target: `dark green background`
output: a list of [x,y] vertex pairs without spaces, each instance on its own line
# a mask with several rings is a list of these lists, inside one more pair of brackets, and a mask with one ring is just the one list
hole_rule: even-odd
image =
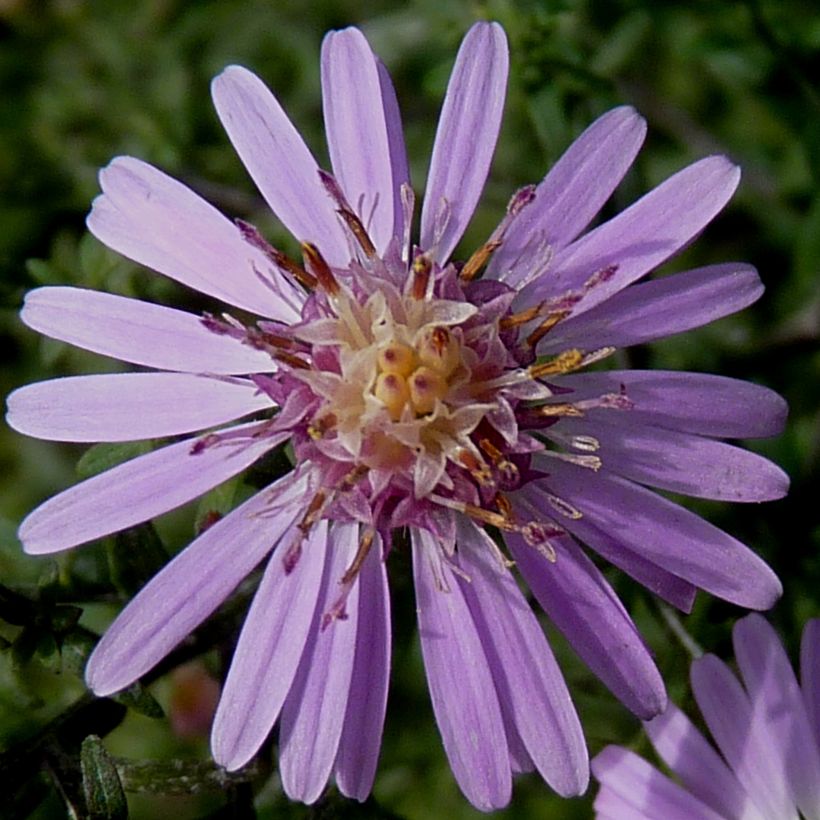
[[[795,658],[802,623],[819,612],[820,534],[818,523],[820,264],[820,91],[809,79],[820,75],[820,14],[814,2],[628,2],[624,0],[545,2],[298,2],[287,0],[35,2],[0,0],[0,322],[3,392],[36,379],[119,368],[116,364],[38,337],[21,325],[16,315],[26,290],[41,284],[75,284],[201,309],[188,292],[111,254],[85,233],[84,219],[97,188],[96,171],[118,153],[134,154],[181,178],[228,213],[252,219],[285,249],[293,247],[268,216],[219,125],[211,106],[208,81],[228,63],[239,62],[260,74],[274,90],[324,165],[318,59],[322,35],[328,28],[359,24],[392,72],[401,104],[415,190],[423,186],[439,106],[459,41],[475,19],[497,19],[508,31],[512,56],[506,117],[482,205],[463,244],[464,253],[489,234],[515,187],[538,179],[594,117],[621,103],[633,103],[650,122],[645,149],[604,213],[612,214],[679,168],[709,153],[726,153],[744,169],[740,192],[702,237],[664,271],[738,259],[756,264],[768,291],[752,309],[696,332],[622,354],[628,364],[707,371],[750,379],[780,390],[792,405],[788,431],[777,440],[750,444],[789,471],[794,487],[786,500],[761,506],[690,505],[755,548],[782,577],[786,594],[770,615]],[[154,567],[192,538],[197,513],[228,508],[247,488],[232,483],[197,508],[165,516],[156,525],[49,559],[25,558],[15,537],[16,524],[34,505],[77,479],[79,448],[28,440],[0,429],[0,640],[0,793],[14,796],[0,816],[65,817],[55,782],[80,806],[79,743],[87,733],[106,734],[123,717],[119,708],[82,700],[74,722],[51,724],[82,697],[81,664],[91,640]],[[389,563],[394,594],[394,669],[383,753],[372,806],[343,805],[334,797],[313,811],[285,803],[262,766],[251,783],[213,789],[213,774],[189,763],[190,781],[212,786],[193,796],[128,795],[132,818],[246,816],[255,790],[259,817],[348,816],[475,817],[449,774],[429,705],[416,637],[408,557],[399,551]],[[574,657],[562,639],[552,637],[581,713],[592,754],[612,740],[647,750],[638,725]],[[615,572],[611,578],[655,652],[673,697],[689,707],[688,654],[651,596]],[[153,707],[142,698],[104,742],[112,755],[140,760],[207,759],[207,743],[175,739],[164,720],[141,715]],[[730,627],[742,611],[700,594],[693,613],[680,624],[705,650],[731,657]],[[588,817],[594,786],[585,800],[560,801],[535,775],[518,779],[508,817]],[[242,614],[241,600],[199,637],[206,664],[215,674]],[[135,452],[127,448],[94,448],[78,468],[84,476]],[[162,789],[169,770],[134,771],[122,769],[133,786]],[[162,678],[150,691],[166,706],[170,686]],[[99,759],[99,748],[86,745],[86,767]],[[36,809],[40,791],[50,794]]]

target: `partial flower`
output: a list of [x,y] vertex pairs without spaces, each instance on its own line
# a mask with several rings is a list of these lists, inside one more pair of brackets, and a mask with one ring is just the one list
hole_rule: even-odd
[[606,747],[592,762],[593,771],[601,786],[595,801],[597,817],[612,820],[755,820],[820,819],[820,619],[810,620],[803,629],[800,657],[800,686],[783,647],[774,630],[760,615],[750,614],[734,625],[733,640],[740,680],[721,659],[709,654],[695,660],[691,668],[691,683],[696,702],[717,748],[713,747],[683,712],[670,703],[666,711],[644,725],[658,755],[677,777],[677,783],[630,750],[617,746]]
[[683,611],[690,608],[698,587],[745,607],[767,609],[781,592],[770,568],[738,541],[643,485],[708,498],[758,502],[785,494],[787,477],[771,462],[720,440],[773,435],[784,423],[785,403],[768,389],[713,375],[588,369],[620,348],[693,328],[747,306],[763,291],[755,270],[741,262],[715,265],[640,284],[633,284],[692,240],[725,205],[738,184],[739,170],[723,157],[710,157],[684,169],[609,222],[584,232],[626,172],[644,139],[645,123],[632,108],[617,108],[594,122],[539,185],[515,192],[499,227],[464,263],[450,259],[480,199],[500,126],[508,66],[507,38],[496,23],[477,23],[461,45],[443,104],[421,211],[421,237],[410,241],[414,203],[396,96],[385,68],[356,28],[327,34],[322,51],[323,102],[332,172],[322,170],[270,91],[247,69],[230,66],[212,83],[216,109],[240,157],[273,211],[301,243],[302,259],[288,258],[249,223],[229,221],[192,191],[141,160],[120,156],[99,174],[102,188],[87,222],[92,233],[113,249],[241,312],[200,315],[79,288],[43,288],[29,293],[21,318],[43,334],[150,369],[139,373],[65,378],[24,387],[9,397],[9,423],[24,434],[68,441],[114,441],[186,436],[63,492],[29,514],[19,533],[30,554],[54,553],[142,522],[194,499],[289,441],[294,469],[205,531],[134,598],[101,640],[88,665],[87,681],[100,696],[115,692],[146,673],[219,605],[251,570],[267,565],[241,634],[214,720],[211,748],[218,763],[235,770],[252,757],[278,721],[281,781],[290,797],[311,803],[333,776],[343,794],[364,800],[373,784],[385,713],[391,645],[387,558],[408,531],[412,552],[421,644],[434,711],[454,774],[469,801],[485,811],[508,803],[513,773],[535,769],[563,796],[586,790],[588,756],[576,712],[539,623],[509,570],[514,562],[543,608],[593,670],[631,710],[645,719],[663,711],[667,697],[658,671],[634,624],[579,540]]

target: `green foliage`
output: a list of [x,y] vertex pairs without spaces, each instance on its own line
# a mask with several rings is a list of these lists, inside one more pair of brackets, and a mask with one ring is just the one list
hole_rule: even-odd
[[[816,85],[820,11],[808,0],[657,2],[646,0],[365,0],[319,0],[308,5],[294,0],[13,1],[0,4],[0,23],[6,35],[0,58],[0,310],[3,392],[30,381],[121,366],[26,331],[16,315],[26,289],[54,283],[88,287],[200,310],[214,306],[112,253],[85,232],[83,220],[98,189],[96,172],[118,153],[140,156],[182,179],[230,215],[250,218],[285,250],[295,246],[264,208],[215,118],[209,96],[209,79],[231,62],[247,65],[267,80],[323,163],[318,53],[326,28],[361,24],[396,80],[416,190],[422,189],[440,103],[459,40],[475,18],[497,18],[509,32],[512,60],[506,117],[485,197],[460,250],[466,251],[491,233],[514,187],[538,180],[593,117],[620,103],[635,105],[649,120],[648,144],[604,214],[611,214],[684,165],[709,153],[727,153],[744,168],[744,180],[736,200],[669,269],[736,259],[756,264],[767,287],[766,298],[742,315],[645,349],[630,350],[623,364],[703,370],[751,379],[781,391],[793,408],[788,432],[778,440],[753,445],[788,469],[795,482],[787,500],[753,509],[703,504],[706,517],[755,547],[783,578],[786,594],[771,616],[794,657],[802,623],[820,613],[820,528],[815,511],[820,462],[820,192],[820,94]],[[81,675],[94,643],[116,612],[176,549],[288,465],[287,451],[279,449],[247,476],[217,488],[177,519],[139,527],[53,559],[23,556],[12,523],[53,492],[150,450],[151,443],[100,444],[87,450],[26,440],[0,429],[0,579],[0,786],[4,817],[246,817],[476,817],[453,783],[432,718],[414,626],[414,605],[406,553],[391,555],[395,647],[388,721],[374,799],[359,807],[331,793],[313,809],[288,804],[278,789],[269,747],[246,769],[230,775],[212,766],[204,738],[180,738],[169,728],[176,668],[197,658],[206,674],[222,674],[257,579],[241,584],[234,597],[154,671],[114,700],[88,695]],[[610,579],[649,642],[674,699],[690,706],[685,630],[704,650],[729,655],[729,629],[741,612],[701,595],[689,617],[662,610],[636,585],[614,572]],[[614,740],[648,752],[637,724],[579,661],[559,635],[549,634],[582,715],[592,754]],[[536,776],[519,777],[512,806],[498,816],[589,817],[592,797],[562,802]]]

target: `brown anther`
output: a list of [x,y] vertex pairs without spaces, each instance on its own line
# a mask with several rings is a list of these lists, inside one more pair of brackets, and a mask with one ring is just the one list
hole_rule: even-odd
[[376,256],[376,249],[365,228],[363,223],[357,215],[346,208],[341,208],[336,211],[345,222],[367,257],[372,258]]
[[270,255],[277,266],[288,273],[305,288],[309,290],[315,290],[318,283],[316,278],[282,252],[274,249]]
[[502,493],[497,493],[494,499],[494,503],[499,512],[508,520],[512,521],[513,517],[513,511],[511,502]]
[[502,239],[490,239],[481,246],[472,254],[459,272],[459,277],[464,281],[471,281],[477,275],[487,262],[492,254],[502,245]]
[[303,536],[307,535],[320,516],[326,500],[326,495],[324,491],[320,490],[314,495],[301,521],[297,526]]
[[499,329],[505,330],[520,326],[536,319],[540,314],[543,308],[543,303],[525,310],[506,316],[499,321]]
[[544,336],[561,321],[570,315],[571,311],[565,310],[549,314],[545,320],[527,337],[526,342],[527,345],[534,348]]
[[531,378],[536,379],[551,375],[557,375],[570,373],[582,366],[584,362],[584,355],[579,349],[570,349],[563,352],[557,356],[543,363],[530,366],[528,371]]
[[316,440],[322,439],[328,431],[332,429],[337,424],[337,419],[334,413],[329,413],[315,420],[307,427],[307,433],[311,439]]
[[356,577],[360,571],[374,541],[375,533],[373,529],[368,527],[362,534],[359,543],[357,551],[352,562],[345,572],[340,580],[340,585],[346,585],[351,583]]
[[582,417],[584,414],[582,410],[570,403],[558,403],[556,404],[546,404],[531,409],[539,416],[544,417]]
[[277,351],[273,354],[275,359],[287,365],[296,369],[311,369],[311,365],[300,357],[286,351]]
[[461,449],[458,454],[458,461],[464,468],[468,470],[478,483],[484,486],[492,485],[492,474],[488,466],[476,457],[476,455],[467,449]]
[[411,271],[413,278],[411,292],[412,296],[417,300],[421,300],[426,297],[428,285],[432,269],[432,261],[429,255],[425,254],[420,254],[412,261]]
[[301,246],[306,269],[308,269],[315,276],[318,283],[329,295],[334,296],[340,292],[340,287],[330,267],[325,260],[318,249],[313,243],[307,242],[303,242]]
[[450,333],[446,327],[437,327],[432,330],[430,340],[436,352],[441,356],[445,352],[450,341]]
[[340,486],[347,489],[352,487],[368,474],[370,468],[363,464],[358,464],[347,474],[346,474],[340,483]]
[[503,459],[503,454],[488,438],[481,438],[478,443],[481,450],[495,463],[502,459]]

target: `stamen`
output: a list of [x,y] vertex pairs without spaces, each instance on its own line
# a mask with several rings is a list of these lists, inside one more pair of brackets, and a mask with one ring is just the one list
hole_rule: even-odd
[[329,610],[323,615],[320,629],[325,630],[334,620],[346,620],[348,616],[346,610],[346,603],[354,582],[357,577],[372,546],[375,536],[375,531],[371,526],[364,530],[361,536],[356,554],[351,564],[346,570],[339,582],[342,589],[340,594]]
[[313,243],[307,242],[303,242],[301,246],[305,263],[305,267],[310,270],[315,277],[318,283],[329,295],[334,296],[338,295],[340,291],[340,287],[330,267],[324,259],[318,249]]
[[491,239],[486,242],[475,251],[472,254],[459,272],[459,277],[464,281],[472,281],[487,262],[492,254],[502,245],[502,239]]
[[376,255],[376,249],[363,224],[357,215],[351,211],[338,208],[337,212],[343,219],[368,258],[374,258]]
[[557,404],[547,404],[532,408],[526,408],[534,414],[541,417],[581,417],[584,415],[583,410],[576,405],[571,403],[559,403]]
[[547,494],[546,497],[551,506],[562,515],[572,520],[577,520],[583,517],[582,513],[568,502],[555,495]]
[[323,439],[327,432],[334,428],[337,423],[337,417],[332,412],[313,420],[307,429],[307,433],[311,439],[318,440]]
[[272,354],[276,360],[280,361],[285,364],[296,369],[311,369],[311,365],[303,359],[293,354],[283,350],[279,350]]
[[412,279],[411,292],[412,296],[417,300],[424,300],[427,296],[428,286],[432,269],[432,259],[428,254],[422,253],[417,256],[413,261],[411,268]]
[[529,367],[528,371],[530,378],[537,379],[553,375],[563,375],[574,371],[581,367],[584,361],[584,355],[579,349],[570,349],[547,361],[540,364],[536,364]]
[[492,479],[492,474],[488,466],[484,463],[472,452],[466,449],[462,449],[458,452],[457,459],[459,464],[464,467],[481,486],[490,486],[493,484]]
[[235,222],[245,240],[254,247],[261,251],[279,268],[287,272],[297,281],[309,290],[314,290],[317,284],[316,279],[285,254],[272,246],[267,242],[255,226],[238,218]]
[[499,329],[504,330],[511,329],[527,323],[537,318],[541,313],[544,307],[544,302],[528,309],[506,316],[499,321]]
[[530,347],[534,348],[538,343],[545,336],[560,322],[569,316],[571,312],[570,310],[562,310],[550,314],[533,332],[529,334],[526,340],[526,344]]
[[500,450],[487,438],[483,438],[479,440],[479,447],[488,455],[499,474],[504,489],[513,489],[518,486],[520,479],[520,473],[516,464],[505,457],[504,453]]

